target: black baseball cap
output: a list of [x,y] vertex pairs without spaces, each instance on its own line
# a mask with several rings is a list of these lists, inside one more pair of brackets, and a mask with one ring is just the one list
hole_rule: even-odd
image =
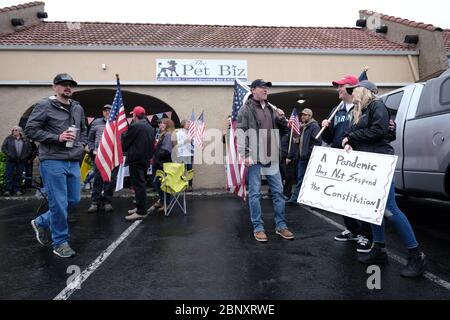
[[271,82],[267,82],[262,79],[256,79],[251,83],[250,88],[263,87],[271,87],[272,85],[272,83]]
[[53,81],[53,84],[59,84],[63,82],[69,82],[73,84],[75,86],[79,85],[78,84],[70,75],[66,73],[64,73],[56,75]]
[[376,85],[372,82],[368,80],[363,80],[358,83],[358,84],[351,86],[347,86],[346,89],[349,94],[352,94],[353,90],[354,89],[358,87],[362,87],[367,89],[371,91],[372,93],[376,94],[378,93],[378,89]]

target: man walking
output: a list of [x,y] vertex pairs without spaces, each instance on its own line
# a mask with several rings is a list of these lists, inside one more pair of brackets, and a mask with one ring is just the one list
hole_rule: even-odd
[[73,88],[78,84],[69,74],[63,73],[56,76],[53,81],[53,88],[55,95],[40,101],[35,104],[26,126],[25,133],[33,140],[39,142],[40,169],[45,188],[48,194],[49,210],[35,219],[31,223],[39,243],[43,245],[51,244],[46,231],[51,230],[53,253],[60,257],[66,258],[74,256],[75,252],[69,245],[69,234],[67,217],[69,209],[77,204],[80,200],[81,183],[79,162],[83,154],[84,145],[87,141],[84,110],[78,102],[70,99],[73,93]]

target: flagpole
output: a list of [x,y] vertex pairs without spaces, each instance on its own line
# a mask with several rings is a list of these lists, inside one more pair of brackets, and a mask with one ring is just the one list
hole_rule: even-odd
[[[340,108],[340,106],[339,106],[337,107],[336,107],[332,114],[330,116],[327,120],[330,121],[332,120]],[[316,140],[318,140],[326,128],[327,127],[322,127],[318,134],[315,137]]]
[[293,126],[291,126],[290,138],[289,143],[288,152],[287,156],[289,156],[291,149],[292,140],[293,132]]

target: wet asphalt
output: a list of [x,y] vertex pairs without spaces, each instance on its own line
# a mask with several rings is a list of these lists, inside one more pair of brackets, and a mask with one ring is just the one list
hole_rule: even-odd
[[[450,299],[450,290],[425,278],[411,280],[399,277],[402,265],[391,258],[386,266],[381,267],[381,290],[368,290],[366,266],[359,264],[354,244],[337,242],[332,238],[342,230],[303,207],[288,207],[286,211],[288,225],[297,237],[291,242],[275,234],[271,201],[263,200],[264,221],[269,238],[269,243],[258,243],[253,237],[248,211],[240,199],[229,196],[187,197],[188,213],[185,217],[178,209],[167,217],[160,214],[151,215],[139,225],[130,234],[69,298],[70,300],[99,299],[146,300],[314,300],[373,299]],[[55,257],[50,248],[40,246],[35,239],[29,221],[35,217],[39,201],[0,200],[0,299],[53,299],[65,288],[73,266],[83,271],[132,224],[124,220],[125,212],[133,207],[131,198],[115,198],[113,213],[88,214],[89,201],[84,198],[70,217],[71,245],[78,255],[70,259]],[[440,279],[450,283],[450,205],[400,197],[399,204],[408,214],[428,259],[428,270]],[[393,230],[387,227],[387,248],[394,254],[405,258],[406,254]],[[342,225],[342,217],[316,210],[320,214]]]

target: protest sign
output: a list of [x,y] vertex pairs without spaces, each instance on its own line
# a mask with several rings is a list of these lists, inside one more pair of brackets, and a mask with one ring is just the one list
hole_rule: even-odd
[[321,147],[315,147],[313,151],[309,162],[298,198],[298,202],[307,205],[371,223],[381,225],[382,220],[398,156],[355,151],[347,152],[341,149]]

